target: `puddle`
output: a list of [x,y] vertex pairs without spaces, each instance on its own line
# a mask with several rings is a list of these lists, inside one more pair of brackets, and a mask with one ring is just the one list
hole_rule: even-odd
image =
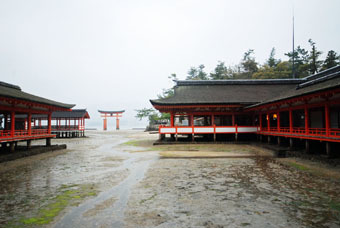
[[[100,225],[104,225],[110,227],[122,227],[124,220],[124,213],[129,197],[131,189],[136,184],[143,179],[144,175],[150,164],[155,158],[148,160],[139,161],[140,156],[136,157],[130,158],[124,161],[124,164],[120,167],[123,169],[130,169],[130,175],[118,185],[107,191],[100,193],[97,197],[86,202],[68,212],[54,227],[96,227]],[[108,207],[103,210],[97,211],[99,212],[92,216],[83,216],[89,211],[94,209],[98,205],[110,199],[111,198],[118,199],[112,204],[114,205]]]

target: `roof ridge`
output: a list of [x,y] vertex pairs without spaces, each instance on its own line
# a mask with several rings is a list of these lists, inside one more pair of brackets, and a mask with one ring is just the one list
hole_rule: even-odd
[[17,85],[12,84],[1,81],[0,82],[0,86],[2,86],[18,90],[22,91],[21,90],[21,88]]
[[177,86],[192,85],[267,85],[288,84],[298,84],[303,82],[307,80],[301,78],[297,78],[299,79],[238,79],[218,80],[176,80]]
[[324,81],[335,78],[335,77],[340,76],[340,71],[335,72],[330,74],[325,75],[321,77],[316,78],[302,83],[298,85],[296,89],[299,89],[310,86],[311,85],[313,85]]

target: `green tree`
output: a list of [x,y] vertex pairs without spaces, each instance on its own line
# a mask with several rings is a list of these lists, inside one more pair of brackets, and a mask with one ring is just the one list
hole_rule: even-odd
[[318,51],[315,45],[315,42],[312,41],[312,39],[309,39],[308,41],[311,46],[311,50],[309,56],[309,72],[310,74],[314,74],[318,72],[319,68],[321,67],[322,61],[319,60],[319,58],[322,53],[321,51]]
[[200,65],[196,68],[197,67],[191,67],[188,72],[188,77],[187,75],[186,80],[208,80],[207,73],[205,72],[204,71],[205,66],[202,64]]
[[142,108],[144,109],[135,110],[137,113],[135,117],[141,120],[145,118],[148,118],[149,124],[155,124],[158,122],[169,122],[170,118],[170,114],[168,113],[161,113],[152,108]]
[[284,61],[277,64],[276,67],[270,67],[267,64],[261,67],[258,71],[259,72],[255,72],[252,77],[254,79],[271,79],[290,78],[291,76],[291,63],[288,62],[288,61]]
[[275,59],[275,52],[276,52],[274,47],[273,47],[270,53],[270,55],[267,61],[266,60],[266,64],[270,67],[275,67],[282,61],[279,59]]
[[255,60],[254,54],[254,50],[253,49],[249,49],[249,50],[245,52],[242,60],[240,64],[241,68],[241,72],[236,74],[235,77],[237,78],[244,79],[248,79],[252,78],[253,73],[257,72],[258,70],[258,64]]
[[[295,68],[295,76],[300,77],[304,77],[309,75],[309,64],[308,62],[309,58],[308,51],[307,51],[299,46],[294,50],[294,53],[292,52],[285,53],[285,55],[289,57],[289,62],[291,63],[293,63],[293,58],[294,56]],[[290,65],[293,66],[292,64]],[[292,68],[291,71],[292,73]]]
[[230,67],[226,67],[224,62],[221,61],[220,60],[214,70],[215,71],[209,74],[210,79],[215,80],[232,79],[233,77],[233,71]]
[[338,54],[334,51],[332,50],[330,50],[327,55],[326,58],[323,63],[322,66],[321,70],[325,70],[335,66],[340,65],[340,55],[336,55]]

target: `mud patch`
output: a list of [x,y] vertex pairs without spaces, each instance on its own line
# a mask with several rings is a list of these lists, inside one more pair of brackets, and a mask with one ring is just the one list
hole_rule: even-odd
[[[258,227],[336,227],[340,225],[339,218],[340,214],[339,210],[340,183],[321,178],[317,178],[299,170],[289,169],[279,163],[274,159],[266,158],[222,159],[162,159],[157,161],[148,171],[145,178],[132,192],[125,215],[125,227]],[[145,216],[151,217],[145,222]]]

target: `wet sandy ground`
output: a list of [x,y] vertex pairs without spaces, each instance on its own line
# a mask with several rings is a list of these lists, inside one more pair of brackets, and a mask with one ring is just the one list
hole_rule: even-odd
[[[0,164],[0,227],[340,227],[340,179],[330,179],[323,176],[318,176],[290,167],[284,166],[276,160],[268,157],[234,158],[171,158],[163,159],[158,153],[169,155],[168,148],[153,148],[148,144],[137,147],[131,144],[121,145],[128,140],[154,140],[157,136],[135,131],[103,132],[90,131],[89,138],[75,139],[56,139],[52,143],[68,143],[68,150],[34,156]],[[213,153],[256,154],[260,152],[246,145],[225,145],[210,149]],[[179,148],[173,146],[173,151],[178,152]],[[46,211],[59,212],[52,215]],[[61,202],[54,203],[61,197]]]

